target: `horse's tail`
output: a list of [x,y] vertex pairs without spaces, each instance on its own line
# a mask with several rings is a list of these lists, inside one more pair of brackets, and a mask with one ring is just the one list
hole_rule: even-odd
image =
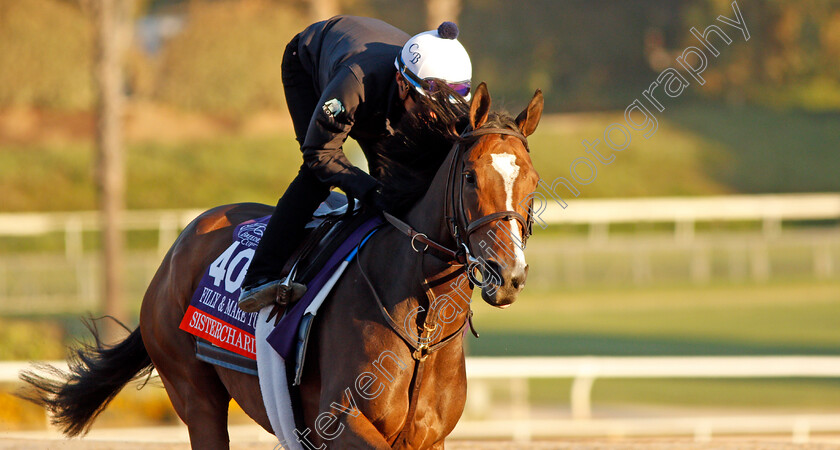
[[98,331],[92,322],[86,322],[95,339],[95,344],[87,345],[75,350],[68,360],[69,373],[47,365],[36,366],[37,369],[47,372],[48,376],[40,375],[33,371],[22,372],[20,378],[29,385],[16,395],[41,405],[51,413],[51,422],[69,437],[86,433],[93,421],[124,386],[131,380],[145,376],[150,376],[153,366],[143,342],[139,328],[135,329],[127,338],[113,346],[106,346],[100,340]]

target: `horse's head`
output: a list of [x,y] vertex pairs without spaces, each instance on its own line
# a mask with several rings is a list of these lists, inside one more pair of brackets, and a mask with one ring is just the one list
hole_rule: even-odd
[[[472,131],[465,134],[467,148],[452,175],[455,215],[458,219],[461,237],[475,260],[469,269],[470,277],[482,290],[482,298],[490,305],[503,308],[513,303],[525,285],[528,269],[523,250],[531,229],[530,209],[532,194],[536,189],[539,177],[532,164],[525,138],[534,132],[541,117],[543,106],[542,93],[538,90],[524,111],[515,119],[504,114],[490,113],[491,98],[485,84],[481,83],[476,90],[472,99],[469,116]],[[460,189],[460,196],[454,190]]]

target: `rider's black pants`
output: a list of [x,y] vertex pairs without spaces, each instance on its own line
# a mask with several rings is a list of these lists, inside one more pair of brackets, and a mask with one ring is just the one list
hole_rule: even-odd
[[[279,201],[257,248],[243,285],[247,287],[260,278],[277,279],[280,275],[283,267],[303,238],[305,226],[320,203],[324,201],[329,193],[329,187],[321,182],[304,163],[301,167],[297,176],[291,183]],[[302,145],[305,138],[310,120],[317,106],[319,96],[315,90],[312,76],[305,71],[297,54],[298,40],[297,35],[287,46],[284,53],[281,67],[284,92],[293,123],[297,141]]]

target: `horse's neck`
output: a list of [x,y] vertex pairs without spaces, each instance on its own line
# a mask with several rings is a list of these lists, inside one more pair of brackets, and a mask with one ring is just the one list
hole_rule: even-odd
[[[471,290],[463,274],[463,268],[413,250],[409,238],[393,227],[387,227],[376,237],[375,245],[371,245],[366,255],[359,253],[360,270],[369,270],[372,281],[370,288],[381,300],[386,310],[382,319],[395,335],[389,340],[379,339],[384,342],[390,342],[410,352],[413,375],[408,379],[409,415],[404,429],[409,431],[425,426],[418,423],[417,414],[410,411],[446,411],[446,406],[458,411],[463,408],[464,364],[463,335],[458,329],[468,319]],[[426,194],[404,218],[411,226],[442,245],[454,249],[454,240],[448,233],[444,210],[449,156],[439,170]],[[417,396],[422,391],[439,384],[445,396]],[[426,351],[432,351],[429,369],[422,370],[426,356],[418,357]],[[430,420],[446,423],[447,417],[442,416]],[[420,415],[426,420],[437,414],[433,413]],[[409,437],[400,431],[401,440]]]
[[406,215],[406,221],[418,231],[425,234],[432,240],[453,250],[455,246],[454,238],[449,231],[446,215],[446,208],[447,202],[446,193],[450,167],[458,153],[453,149],[441,165],[432,181],[426,193]]
[[[387,270],[400,281],[402,288],[398,294],[390,297],[392,304],[387,306],[396,310],[405,309],[404,301],[408,298],[412,310],[419,306],[430,314],[435,314],[442,303],[435,302],[444,298],[455,300],[459,306],[452,305],[459,311],[458,316],[445,324],[445,328],[458,327],[466,318],[472,291],[462,266],[451,265],[449,261],[443,261],[430,254],[424,255],[416,252],[407,244],[408,238],[399,232],[393,232],[390,238],[402,241],[393,245],[394,265],[400,260],[408,262],[401,267],[393,267]],[[442,164],[425,194],[405,217],[406,222],[420,233],[424,233],[432,240],[446,247],[455,250],[456,243],[448,228],[445,206],[450,199],[446,198],[450,167],[458,152],[452,151]],[[400,248],[407,254],[400,254]]]

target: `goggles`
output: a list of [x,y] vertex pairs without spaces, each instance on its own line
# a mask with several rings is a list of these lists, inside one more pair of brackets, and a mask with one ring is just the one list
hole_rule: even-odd
[[[419,89],[426,92],[432,92],[438,89],[438,84],[443,80],[433,79],[423,79],[414,74],[405,64],[400,53],[397,60],[400,72],[404,75],[407,81],[414,86]],[[469,80],[455,83],[443,82],[451,89],[463,97],[467,97],[469,95],[471,88],[471,82]]]

